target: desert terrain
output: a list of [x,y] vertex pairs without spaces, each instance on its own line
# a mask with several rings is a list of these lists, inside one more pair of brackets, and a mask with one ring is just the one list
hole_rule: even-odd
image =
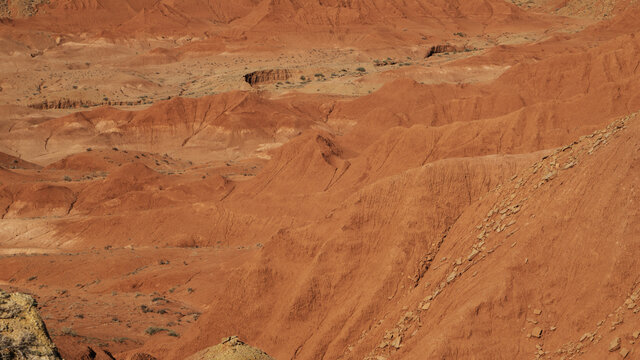
[[633,0],[485,0],[481,1],[401,0],[0,0],[0,359],[116,359],[120,360],[285,359],[637,359],[640,355],[640,4]]

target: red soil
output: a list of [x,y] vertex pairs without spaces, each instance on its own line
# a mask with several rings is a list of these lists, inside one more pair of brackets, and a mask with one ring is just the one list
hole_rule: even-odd
[[[436,54],[428,64],[386,71],[380,89],[364,96],[243,89],[195,98],[175,97],[149,105],[123,109],[107,106],[86,110],[35,110],[16,103],[3,109],[0,131],[0,287],[30,292],[39,298],[40,311],[64,357],[80,358],[88,348],[111,351],[118,360],[143,352],[161,359],[181,359],[220,342],[220,338],[234,334],[277,359],[573,358],[600,359],[610,356],[609,343],[618,336],[633,357],[640,349],[635,332],[639,331],[640,267],[640,117],[640,40],[639,5],[619,1],[610,20],[570,19],[539,11],[555,8],[556,2],[538,1],[530,12],[499,0],[453,3],[446,1],[199,1],[120,1],[82,2],[70,0],[41,5],[36,16],[0,23],[0,33],[24,46],[35,32],[106,38],[116,43],[166,36],[200,37],[168,50],[153,50],[127,64],[143,67],[185,61],[196,55],[217,56],[233,47],[260,55],[292,46],[297,49],[355,46],[374,53],[376,49],[413,46],[417,28],[431,29],[429,40],[451,39],[457,30],[476,40],[509,32],[540,35],[539,40],[490,45],[483,51],[440,64]],[[497,66],[503,69],[487,81],[460,82],[438,81],[422,84],[411,77],[420,71],[480,71]],[[546,24],[567,30],[544,35]],[[166,329],[152,336],[145,332],[150,326]],[[579,3],[566,2],[567,12]],[[592,25],[575,32],[575,25]]]

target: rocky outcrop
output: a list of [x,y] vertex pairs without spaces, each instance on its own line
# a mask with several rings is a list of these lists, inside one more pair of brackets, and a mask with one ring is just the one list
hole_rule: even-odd
[[236,336],[232,336],[223,338],[221,344],[208,348],[197,353],[186,359],[188,360],[274,360],[274,359],[261,350],[247,345]]
[[14,359],[18,360],[27,359],[50,360],[57,360],[61,359],[57,349],[50,337],[44,323],[40,317],[36,309],[37,303],[31,296],[20,293],[8,293],[0,290],[0,359]]
[[244,76],[244,80],[252,86],[279,81],[284,81],[288,80],[291,76],[291,71],[286,69],[273,69],[269,70],[262,70],[249,73]]
[[29,107],[36,109],[65,109],[85,107],[93,106],[98,105],[93,102],[84,100],[76,100],[64,98],[65,99],[53,100],[46,100],[40,103],[30,104]]
[[38,7],[42,4],[49,3],[49,0],[20,0],[16,1],[0,0],[0,17],[5,18],[20,18],[29,17],[35,15],[38,11]]
[[442,45],[438,45],[432,46],[424,58],[428,58],[436,54],[442,53],[455,52],[459,50],[455,47],[455,46],[447,44],[440,44]]
[[74,109],[84,107],[90,107],[107,105],[108,106],[131,106],[149,103],[139,99],[135,101],[122,101],[108,100],[99,102],[95,102],[88,100],[77,100],[65,98],[64,99],[54,100],[45,100],[41,102],[28,105],[31,108],[43,110],[46,109]]

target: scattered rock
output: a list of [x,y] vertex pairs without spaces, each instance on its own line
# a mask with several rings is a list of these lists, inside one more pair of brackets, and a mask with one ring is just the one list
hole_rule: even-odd
[[401,335],[400,335],[396,337],[391,341],[390,345],[397,349],[401,347],[402,337]]
[[626,348],[622,348],[619,353],[620,354],[622,358],[626,358],[627,356],[630,352],[631,351]]
[[457,273],[455,270],[454,272],[450,273],[447,278],[446,281],[448,283],[449,283],[454,280],[457,275]]
[[621,341],[620,337],[615,337],[610,343],[609,347],[609,351],[612,352],[619,350],[621,345]]
[[541,338],[542,336],[543,330],[539,327],[535,327],[532,331],[531,336],[538,338]]
[[539,315],[543,312],[539,309],[534,309],[533,312],[535,315]]

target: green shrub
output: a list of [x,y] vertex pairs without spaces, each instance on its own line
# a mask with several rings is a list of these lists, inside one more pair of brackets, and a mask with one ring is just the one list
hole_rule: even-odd
[[152,327],[148,327],[145,331],[145,333],[152,336],[158,333],[158,332],[167,331],[168,331],[167,329],[156,327],[150,326]]

